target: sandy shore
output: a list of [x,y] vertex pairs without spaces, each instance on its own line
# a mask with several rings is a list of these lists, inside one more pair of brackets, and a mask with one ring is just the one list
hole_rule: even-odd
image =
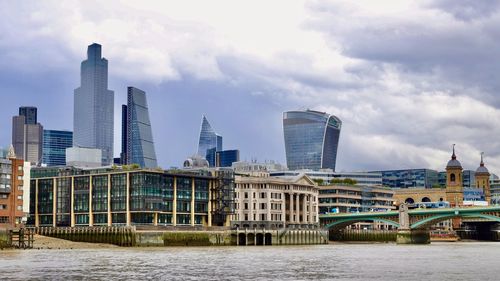
[[34,235],[34,243],[33,248],[36,249],[83,249],[106,248],[117,248],[120,247],[115,245],[109,244],[97,243],[75,242],[67,240],[55,238],[48,237],[39,235]]

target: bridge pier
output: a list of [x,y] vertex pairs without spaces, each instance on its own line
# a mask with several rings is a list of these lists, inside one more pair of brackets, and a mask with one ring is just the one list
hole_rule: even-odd
[[396,239],[397,244],[430,244],[430,233],[428,229],[400,229],[402,230],[398,230],[397,234]]

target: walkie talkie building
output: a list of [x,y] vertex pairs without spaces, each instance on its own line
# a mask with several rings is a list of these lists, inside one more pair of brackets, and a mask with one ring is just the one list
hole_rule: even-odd
[[283,119],[284,136],[287,165],[290,170],[311,169],[309,170],[330,169],[335,170],[337,153],[339,138],[342,122],[338,117],[322,112],[308,110],[304,111],[292,111],[284,112]]

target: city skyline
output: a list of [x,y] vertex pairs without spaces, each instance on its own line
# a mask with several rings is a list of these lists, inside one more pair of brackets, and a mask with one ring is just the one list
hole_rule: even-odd
[[[498,64],[495,60],[499,43],[492,31],[499,16],[498,5],[487,6],[467,4],[467,13],[448,1],[391,3],[382,8],[340,1],[336,3],[286,3],[290,11],[283,14],[283,21],[275,25],[269,24],[284,3],[274,3],[261,15],[262,23],[247,29],[252,12],[259,10],[259,4],[239,7],[226,3],[241,20],[234,24],[228,24],[229,17],[221,17],[208,7],[203,15],[190,16],[188,6],[154,8],[150,3],[137,10],[136,4],[127,2],[119,6],[106,4],[98,8],[83,4],[56,7],[2,4],[6,44],[1,47],[2,64],[1,81],[5,88],[2,96],[10,108],[0,114],[0,129],[9,132],[9,119],[20,105],[33,105],[39,108],[39,122],[52,129],[72,129],[71,118],[72,91],[78,82],[78,64],[82,59],[82,49],[93,42],[102,43],[109,61],[109,88],[115,91],[115,158],[119,149],[119,105],[125,103],[126,86],[133,84],[149,93],[151,120],[165,120],[153,133],[157,141],[168,142],[156,152],[161,167],[179,166],[193,152],[200,116],[206,113],[224,134],[227,147],[237,147],[242,151],[241,159],[276,160],[285,164],[281,112],[309,108],[334,114],[344,121],[336,170],[364,170],[406,168],[430,168],[440,170],[452,143],[457,143],[457,153],[465,163],[474,163],[481,150],[487,152],[485,160],[493,172],[500,170],[500,146],[495,140],[495,134],[500,128],[494,121],[500,114],[496,97]],[[4,133],[0,137],[1,146],[8,147],[10,137]],[[19,14],[35,15],[53,13],[54,17],[19,16]],[[14,25],[19,32],[14,34],[6,28]],[[439,28],[431,28],[430,22],[440,22]],[[482,35],[472,38],[465,35],[473,32]],[[80,11],[81,17],[76,19],[72,10]],[[169,138],[169,132],[176,132],[176,139]],[[360,25],[346,25],[347,19]],[[125,21],[123,15],[135,15]],[[168,38],[182,38],[174,42]],[[491,38],[482,42],[479,38]]]

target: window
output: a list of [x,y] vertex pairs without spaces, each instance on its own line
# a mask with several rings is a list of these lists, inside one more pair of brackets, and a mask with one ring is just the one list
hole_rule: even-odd
[[4,199],[8,198],[7,194],[0,194],[0,199]]
[[23,198],[23,196],[22,195],[18,195],[17,198],[18,200],[22,200]]
[[22,211],[23,210],[23,206],[22,205],[18,205],[17,208],[18,211]]
[[248,203],[244,203],[244,209],[247,210],[248,210]]
[[18,171],[22,171],[23,170],[23,166],[18,166]]
[[19,191],[22,191],[23,190],[23,186],[21,185],[19,185],[18,188]]
[[245,192],[244,194],[244,198],[248,198],[248,192]]
[[0,204],[0,210],[2,210],[7,209],[7,205],[3,204]]
[[23,180],[23,176],[18,176],[17,179],[21,181]]

